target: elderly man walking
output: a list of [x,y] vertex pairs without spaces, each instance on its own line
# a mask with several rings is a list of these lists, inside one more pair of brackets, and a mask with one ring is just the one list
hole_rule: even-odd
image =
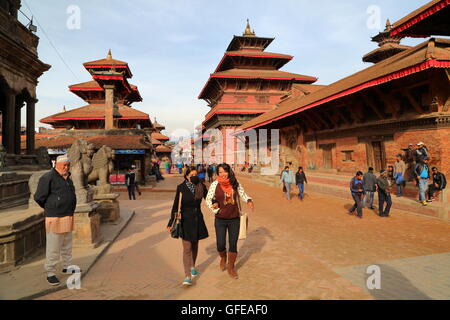
[[57,157],[55,167],[41,177],[35,194],[33,199],[44,209],[45,217],[46,239],[46,258],[45,269],[47,273],[47,280],[49,284],[55,286],[61,284],[56,276],[56,265],[62,257],[62,274],[73,273],[68,270],[72,263],[72,233],[74,229],[74,220],[73,216],[77,202],[74,185],[70,177],[70,162],[67,155]]

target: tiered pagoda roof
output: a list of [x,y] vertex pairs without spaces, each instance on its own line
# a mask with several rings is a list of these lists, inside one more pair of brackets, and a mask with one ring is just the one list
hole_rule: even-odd
[[400,45],[401,37],[391,36],[392,25],[387,19],[385,31],[381,32],[376,36],[372,38],[372,41],[377,42],[380,47],[376,49],[367,54],[363,58],[363,62],[368,62],[377,63],[394,55],[410,48],[410,46]]
[[314,83],[318,78],[292,73],[285,72],[278,70],[294,58],[289,55],[267,52],[264,51],[275,38],[267,38],[257,37],[254,31],[251,30],[247,19],[247,26],[242,36],[234,36],[225,53],[222,59],[202,90],[198,98],[207,100],[216,98],[220,93],[220,89],[218,90],[216,80],[219,78],[224,80],[231,79],[241,79],[248,80],[252,79],[271,80],[285,81],[293,83]]
[[99,128],[105,119],[106,110],[105,99],[105,85],[109,85],[113,84],[115,86],[114,97],[117,101],[113,116],[119,120],[118,128],[135,128],[138,124],[144,128],[151,128],[152,126],[149,115],[145,113],[132,108],[131,105],[134,102],[141,102],[142,98],[136,85],[129,84],[128,80],[132,75],[127,63],[112,58],[111,50],[109,50],[106,58],[89,62],[83,64],[86,69],[91,75],[93,80],[72,85],[69,86],[69,90],[89,104],[85,106],[52,115],[41,120],[44,123],[50,124],[56,128],[73,127],[76,129]]

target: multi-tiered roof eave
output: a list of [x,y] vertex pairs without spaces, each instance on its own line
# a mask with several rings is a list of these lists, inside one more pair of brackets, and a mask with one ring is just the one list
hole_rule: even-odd
[[433,0],[424,5],[396,22],[393,25],[390,35],[400,37],[417,37],[415,38],[434,36],[450,36],[450,21],[448,18],[450,14],[450,0]]
[[128,80],[132,75],[127,63],[119,60],[113,59],[110,50],[106,58],[89,62],[83,64],[86,69],[91,75],[93,80],[76,84],[69,86],[70,91],[89,104],[82,107],[52,115],[41,120],[41,122],[49,124],[56,128],[71,127],[78,129],[84,129],[97,127],[101,126],[105,119],[105,103],[106,99],[105,88],[106,85],[113,85],[115,89],[114,99],[117,107],[113,117],[119,120],[119,128],[133,128],[138,124],[144,128],[153,128],[148,114],[131,108],[131,104],[135,102],[140,102],[143,100],[137,87],[129,83]]
[[242,36],[234,36],[225,53],[214,72],[209,78],[198,97],[200,99],[207,101],[210,106],[214,107],[215,103],[220,97],[223,92],[223,87],[220,81],[233,80],[238,80],[247,81],[251,80],[274,81],[287,82],[290,84],[296,83],[307,84],[311,84],[317,81],[317,78],[309,76],[281,71],[279,69],[293,59],[294,56],[263,51],[273,42],[274,38],[269,38],[257,37],[254,32],[250,30],[248,22],[247,27]]

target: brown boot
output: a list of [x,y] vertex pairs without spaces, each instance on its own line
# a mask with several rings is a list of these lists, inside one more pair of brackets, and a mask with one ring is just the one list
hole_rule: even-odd
[[220,269],[221,271],[225,271],[227,268],[226,264],[227,262],[227,252],[226,250],[222,252],[219,252],[220,258],[221,258],[220,263]]
[[229,252],[228,255],[228,264],[227,269],[230,276],[235,279],[238,279],[238,275],[234,269],[235,265],[235,262],[237,257],[237,253]]

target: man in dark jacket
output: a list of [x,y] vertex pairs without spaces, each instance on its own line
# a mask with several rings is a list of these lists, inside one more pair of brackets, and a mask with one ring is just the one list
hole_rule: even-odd
[[374,194],[376,190],[376,177],[373,173],[374,170],[371,166],[368,170],[368,172],[364,174],[363,179],[363,187],[365,195],[364,199],[362,204],[363,208],[367,206],[368,207],[372,210],[374,209],[373,204],[374,198]]
[[444,190],[446,187],[446,182],[447,184],[446,178],[444,174],[438,171],[439,170],[435,167],[432,168],[432,173],[433,183],[429,185],[428,192],[428,202],[432,202],[434,200],[435,192]]
[[350,184],[350,188],[352,197],[355,202],[354,205],[348,212],[351,216],[355,211],[356,210],[357,212],[357,216],[358,218],[362,218],[362,209],[363,209],[362,205],[362,201],[364,189],[363,186],[363,174],[360,170],[356,174],[356,176],[351,179]]
[[132,167],[128,170],[130,171],[125,174],[125,184],[127,188],[129,197],[129,200],[136,200],[136,197],[135,192],[137,183],[136,182],[136,176],[135,167],[133,164]]
[[62,273],[67,274],[73,272],[68,268],[71,266],[72,254],[72,233],[74,229],[74,221],[73,216],[76,206],[76,197],[74,185],[70,177],[70,162],[67,156],[59,156],[56,161],[55,168],[45,174],[40,178],[34,198],[38,205],[44,209],[45,217],[46,239],[46,260],[45,267],[47,274],[47,279],[48,283],[55,286],[61,284],[56,276],[56,265],[62,257],[63,266]]
[[[388,179],[388,173],[385,169],[380,172],[380,176],[377,180],[377,183],[379,203],[379,216],[382,217],[389,217],[390,211],[391,205],[392,207],[392,202],[390,192],[391,185],[389,180]],[[386,208],[384,208],[384,203],[386,203]]]

